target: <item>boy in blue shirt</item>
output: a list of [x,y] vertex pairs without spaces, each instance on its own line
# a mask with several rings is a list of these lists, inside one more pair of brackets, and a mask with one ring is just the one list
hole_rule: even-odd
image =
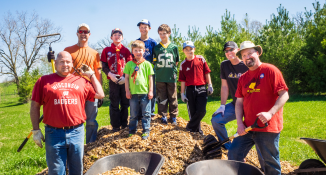
[[[139,28],[141,35],[141,37],[136,40],[138,40],[143,41],[145,45],[145,51],[143,57],[148,61],[153,64],[153,50],[154,48],[157,44],[155,40],[149,37],[148,33],[151,28],[150,22],[146,19],[142,19],[137,25]],[[156,92],[155,79],[155,75],[152,76],[153,80],[153,90],[154,88],[153,94],[154,96],[151,100],[151,117],[153,117],[155,116],[154,111],[155,113],[155,104]],[[140,120],[142,116],[139,113],[138,118]]]

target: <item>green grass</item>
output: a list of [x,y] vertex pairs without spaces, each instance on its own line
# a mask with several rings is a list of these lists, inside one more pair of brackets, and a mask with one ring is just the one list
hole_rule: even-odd
[[[30,131],[32,127],[29,116],[30,104],[17,103],[18,99],[17,95],[9,95],[1,96],[0,109],[0,155],[1,159],[0,166],[0,174],[34,174],[40,171],[46,167],[45,150],[40,148],[35,145],[31,137],[20,153],[16,152],[21,143]],[[311,148],[300,139],[300,137],[306,137],[322,139],[326,139],[326,133],[325,129],[326,123],[325,116],[323,113],[326,109],[326,96],[304,96],[291,96],[289,102],[287,102],[284,108],[284,130],[281,132],[280,147],[281,160],[286,160],[298,165],[304,160],[309,158],[313,158],[317,159],[317,157]],[[105,102],[99,110],[98,121],[100,126],[110,125],[109,116],[109,102],[107,98]],[[207,106],[207,113],[203,121],[211,125],[210,119],[213,112],[218,108],[220,103],[219,99],[209,99]],[[179,115],[188,121],[188,113],[185,103],[179,101]],[[227,128],[230,135],[236,133],[236,122],[234,121],[227,124]],[[13,92],[15,89],[15,85],[5,87],[7,92]],[[40,126],[44,132],[43,123]],[[4,84],[0,84],[1,88]]]

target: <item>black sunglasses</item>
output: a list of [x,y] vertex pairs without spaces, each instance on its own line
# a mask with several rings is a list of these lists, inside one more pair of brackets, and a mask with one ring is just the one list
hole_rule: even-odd
[[224,50],[225,54],[226,53],[234,51],[234,48],[229,49],[231,50]]

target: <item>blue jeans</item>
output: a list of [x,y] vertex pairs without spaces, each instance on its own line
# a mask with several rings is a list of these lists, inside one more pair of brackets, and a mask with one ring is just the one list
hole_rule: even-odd
[[153,98],[151,100],[151,115],[155,115],[154,111],[155,113],[155,107],[156,99],[155,101],[156,97],[156,88],[155,75],[152,75],[153,79]]
[[[231,103],[229,103],[225,105],[224,118],[221,113],[217,114],[216,116],[212,117],[211,122],[214,130],[217,136],[219,141],[222,141],[227,139],[228,137],[227,131],[225,127],[225,124],[236,119],[235,110],[235,106]],[[231,147],[231,142],[229,142],[224,144],[225,149],[229,149],[230,145]]]
[[77,128],[68,130],[45,127],[45,137],[46,159],[47,165],[49,169],[49,175],[66,175],[66,166],[68,166],[69,171],[69,175],[83,175],[83,165],[84,143],[84,126],[82,125]]
[[151,117],[151,104],[147,94],[134,94],[130,100],[130,114],[129,129],[129,133],[131,134],[135,134],[136,132],[137,127],[138,123],[138,118],[139,110],[141,110],[142,116],[142,123],[143,133],[149,133]]
[[[217,136],[219,141],[222,141],[227,139],[228,137],[227,131],[225,127],[225,124],[236,119],[235,110],[235,106],[232,104],[234,103],[229,103],[225,105],[224,118],[221,113],[217,114],[216,116],[212,117],[211,122],[214,130]],[[261,153],[259,150],[260,149],[256,147],[257,152],[260,164],[261,164],[261,167],[264,171],[264,165]],[[231,146],[231,142],[228,142],[223,145],[225,149],[229,150],[230,146]],[[233,142],[232,143],[233,145]]]
[[85,110],[87,118],[86,121],[86,144],[90,142],[95,142],[95,141],[97,137],[98,123],[96,120],[97,115],[98,111],[98,99],[94,99],[96,100],[94,102],[88,101],[86,101],[85,106]]
[[281,175],[281,169],[279,151],[279,143],[280,133],[259,132],[249,131],[246,135],[240,136],[234,139],[229,150],[228,155],[228,159],[230,160],[243,161],[243,160],[246,156],[252,147],[255,145],[257,149],[259,149],[264,160],[264,173],[267,175]]

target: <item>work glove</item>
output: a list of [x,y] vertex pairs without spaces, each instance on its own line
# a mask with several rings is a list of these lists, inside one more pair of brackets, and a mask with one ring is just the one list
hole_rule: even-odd
[[51,62],[51,59],[55,60],[55,56],[54,53],[56,52],[52,51],[49,51],[47,55],[48,61],[49,62]]
[[116,77],[117,75],[110,72],[109,73],[108,75],[113,82],[117,83],[118,79]]
[[81,75],[86,76],[90,79],[91,77],[94,73],[94,71],[89,68],[90,67],[84,64],[83,65],[82,63],[81,68],[79,68],[79,71],[83,74]]
[[212,117],[215,117],[217,114],[222,113],[222,117],[224,117],[225,105],[220,105],[220,107],[213,113]]
[[103,103],[103,99],[98,99],[98,108],[100,108],[101,107]]
[[122,76],[121,78],[117,80],[117,82],[120,86],[121,85],[125,84],[125,77]]
[[33,135],[33,139],[36,144],[41,148],[43,148],[42,141],[45,142],[44,136],[43,135],[41,131],[42,130],[32,130]]
[[214,90],[213,89],[212,84],[208,84],[208,95],[212,95]]
[[188,101],[188,100],[185,94],[183,93],[181,93],[181,98],[183,102],[187,103]]

